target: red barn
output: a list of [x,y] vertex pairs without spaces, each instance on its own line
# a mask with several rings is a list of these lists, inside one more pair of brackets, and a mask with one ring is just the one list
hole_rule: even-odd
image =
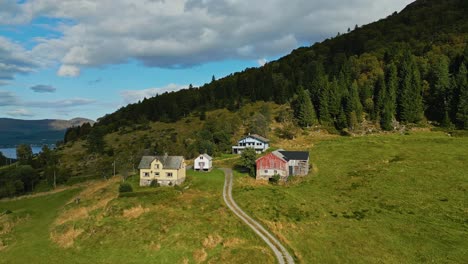
[[304,176],[308,174],[309,170],[309,153],[301,151],[291,151],[277,150],[262,157],[256,160],[256,179],[262,179],[267,180],[275,175],[279,175],[283,181],[289,176],[296,175],[300,176]]

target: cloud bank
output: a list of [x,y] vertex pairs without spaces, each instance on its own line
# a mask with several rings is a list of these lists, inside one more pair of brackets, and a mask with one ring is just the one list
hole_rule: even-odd
[[135,103],[146,98],[150,98],[155,96],[158,94],[162,94],[166,92],[171,92],[180,90],[188,87],[188,85],[178,85],[172,83],[164,87],[156,88],[151,88],[140,90],[125,90],[120,92],[120,94],[123,99],[125,104]]
[[[169,1],[153,0],[102,0],[98,1],[78,0],[74,1],[52,0],[22,1],[0,0],[0,25],[19,24],[27,24],[39,17],[62,19],[68,23],[59,23],[57,30],[61,32],[61,37],[46,39],[37,39],[37,45],[30,51],[26,51],[14,43],[0,37],[0,80],[12,78],[15,74],[28,72],[38,65],[60,64],[57,75],[71,77],[78,76],[82,68],[92,67],[137,61],[149,67],[179,68],[228,59],[240,59],[259,60],[260,64],[264,62],[263,58],[284,54],[304,43],[313,43],[338,32],[344,32],[347,28],[373,21],[400,10],[413,0],[384,0],[380,1],[366,0],[291,0],[286,2],[278,0],[256,0],[246,1],[224,0],[173,0]],[[31,53],[32,62],[25,54]]]

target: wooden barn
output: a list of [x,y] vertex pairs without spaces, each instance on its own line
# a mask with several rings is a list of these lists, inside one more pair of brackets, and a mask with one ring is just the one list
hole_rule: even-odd
[[309,153],[304,151],[293,151],[277,150],[260,158],[256,162],[256,179],[268,180],[275,175],[279,175],[282,180],[286,180],[290,176],[304,176],[308,175],[309,171]]

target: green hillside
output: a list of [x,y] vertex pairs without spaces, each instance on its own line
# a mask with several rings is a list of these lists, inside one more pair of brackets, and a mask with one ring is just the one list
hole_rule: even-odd
[[235,112],[248,102],[271,101],[281,104],[290,102],[302,87],[308,91],[317,116],[315,124],[338,129],[356,129],[363,120],[373,122],[383,129],[391,130],[396,126],[394,120],[404,124],[432,121],[438,126],[468,128],[468,107],[467,76],[468,50],[467,46],[468,28],[468,3],[463,0],[438,1],[434,0],[418,0],[399,13],[394,13],[386,18],[308,47],[299,48],[289,55],[258,68],[252,68],[196,88],[192,87],[178,92],[167,93],[132,104],[100,119],[99,125],[107,132],[116,131],[120,127],[150,121],[172,122],[180,119],[195,111],[200,112],[212,109],[225,108]]

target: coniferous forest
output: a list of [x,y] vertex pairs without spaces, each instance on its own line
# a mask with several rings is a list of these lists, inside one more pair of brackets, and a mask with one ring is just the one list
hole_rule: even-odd
[[[213,77],[212,82],[199,87],[192,87],[176,92],[162,94],[125,107],[100,119],[98,125],[105,133],[115,131],[120,127],[140,122],[155,121],[171,122],[176,121],[194,111],[202,112],[213,109],[224,108],[234,111],[248,103],[258,101],[271,101],[281,104],[290,103],[300,126],[320,125],[339,130],[347,129],[353,130],[364,120],[375,124],[383,130],[393,130],[396,124],[408,124],[429,121],[437,126],[464,129],[468,129],[468,83],[467,79],[468,53],[468,2],[463,0],[420,0],[411,4],[399,13],[394,13],[386,18],[362,27],[357,25],[331,39],[295,50],[289,55],[258,68],[250,68],[218,80]],[[73,138],[81,136],[77,129]]]

